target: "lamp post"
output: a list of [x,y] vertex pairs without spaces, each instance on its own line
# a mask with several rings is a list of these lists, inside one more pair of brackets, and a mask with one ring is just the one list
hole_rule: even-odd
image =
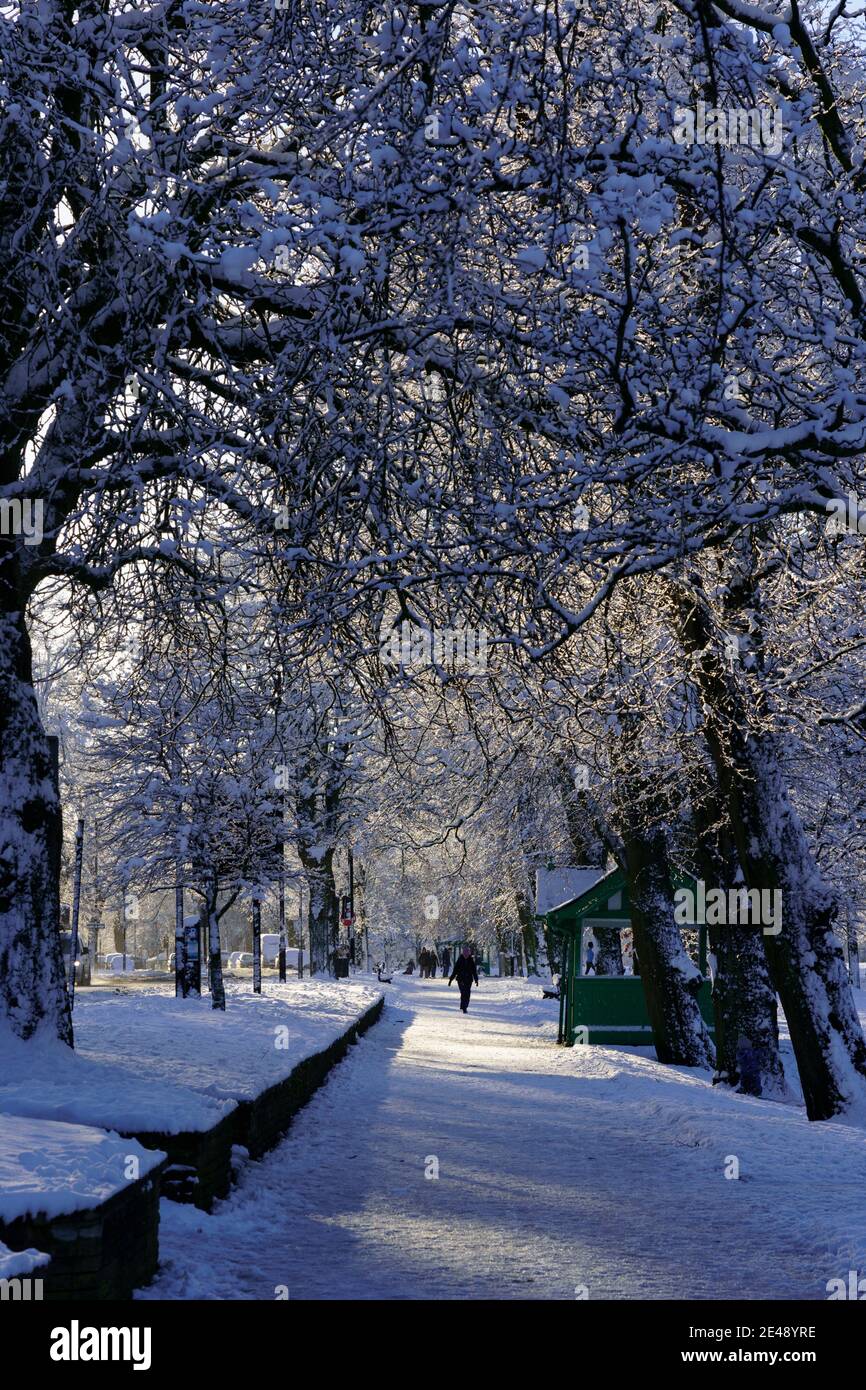
[[348,870],[349,876],[348,913],[350,921],[349,929],[350,955],[351,964],[356,965],[355,932],[354,886],[354,863],[353,850],[350,842],[348,846]]
[[261,904],[259,898],[254,898],[252,905],[253,962],[253,992],[258,994],[262,993],[261,982]]
[[286,981],[286,915],[285,892],[285,856],[286,846],[284,829],[286,816],[286,792],[283,788],[281,812],[282,821],[279,850],[279,979],[282,984]]
[[303,979],[304,963],[304,949],[303,904],[304,897],[303,890],[303,880],[298,878],[298,912],[297,923],[298,957],[297,973],[299,979]]
[[285,877],[284,870],[281,870],[279,882],[279,979],[281,983],[286,982],[286,914],[285,891]]

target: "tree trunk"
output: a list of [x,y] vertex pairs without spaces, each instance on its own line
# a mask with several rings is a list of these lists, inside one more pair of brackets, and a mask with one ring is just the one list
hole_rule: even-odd
[[556,761],[556,779],[562,803],[571,850],[571,862],[574,866],[595,865],[603,851],[595,834],[585,795],[575,787],[573,769],[569,769],[565,760],[560,756]]
[[306,872],[309,894],[309,941],[311,973],[318,972],[334,973],[334,952],[337,945],[339,914],[339,904],[332,867],[333,853],[329,852],[320,860],[303,861]]
[[[743,1093],[781,1098],[788,1094],[779,1047],[776,995],[771,983],[761,930],[744,924],[708,926],[709,945],[714,959],[713,1002],[716,1033],[716,1072],[713,1082],[728,1084]],[[698,873],[707,886],[727,890],[738,882],[740,868],[724,810],[716,793],[708,784],[695,786],[692,802]]]
[[705,716],[705,735],[722,795],[725,799],[738,856],[748,887],[781,892],[782,914],[781,930],[763,936],[772,983],[781,1000],[791,1036],[809,1118],[818,1121],[844,1112],[857,1101],[866,1103],[866,1048],[840,946],[832,929],[838,910],[831,891],[822,879],[782,778],[783,754],[774,733],[755,727],[741,677],[723,661],[711,612],[700,594],[677,586],[675,590],[681,638],[692,665]]
[[176,867],[177,881],[175,888],[175,927],[174,934],[175,956],[175,996],[187,998],[188,980],[186,965],[186,937],[184,923],[183,863],[178,862]]
[[207,944],[209,964],[209,975],[213,1009],[224,1011],[226,1006],[226,1000],[222,966],[219,921],[217,908],[218,896],[218,888],[215,878],[206,885],[205,904],[205,916],[207,935]]
[[[0,1012],[18,1038],[29,1039],[37,1033],[52,1034],[72,1047],[73,1035],[59,933],[59,871],[55,846],[60,832],[60,804],[53,781],[51,750],[40,720],[33,685],[31,648],[23,613],[24,604],[8,578],[0,586],[0,847]],[[6,550],[4,568],[10,568],[13,560]]]
[[595,971],[597,976],[621,976],[625,974],[621,945],[621,934],[619,928],[605,928],[593,927],[592,931],[597,944],[597,950],[595,964]]
[[539,973],[542,979],[561,975],[562,971],[564,951],[562,938],[539,923],[536,932],[536,957]]
[[520,925],[520,937],[525,974],[539,974],[538,965],[538,935],[527,893],[517,890],[514,895],[515,908]]
[[645,1000],[659,1062],[708,1068],[714,1064],[713,1045],[700,1011],[697,995],[703,978],[688,954],[674,916],[674,901],[663,806],[650,778],[645,750],[639,745],[644,719],[639,688],[631,692],[632,705],[618,704],[619,733],[610,736],[610,759],[619,793],[615,824],[604,823],[597,807],[597,827],[601,838],[626,876],[629,891],[634,953],[638,958]]
[[339,904],[333,872],[333,858],[339,835],[339,807],[343,788],[342,769],[348,744],[338,754],[331,749],[327,757],[317,745],[311,744],[306,760],[299,769],[296,784],[297,852],[305,872],[309,894],[309,939],[310,973],[323,970],[335,974],[335,952],[338,944],[339,924]]
[[670,1064],[709,1067],[714,1061],[712,1043],[700,1012],[697,996],[702,980],[701,974],[688,956],[674,919],[674,906],[666,841],[663,829],[659,826],[644,829],[634,821],[625,828],[624,840],[634,936],[648,1013],[652,1027],[658,1061]]
[[849,910],[846,922],[846,942],[847,946],[849,978],[854,989],[860,989],[860,953],[856,919]]
[[[574,786],[573,773],[563,756],[556,759],[556,777],[565,815],[572,856],[571,861],[574,866],[587,866],[598,865],[601,873],[604,865],[604,846],[597,831],[588,795]],[[619,929],[597,929],[592,929],[597,948],[594,968],[596,975],[618,976],[624,973]]]
[[367,887],[367,872],[365,863],[356,859],[355,864],[355,908],[359,941],[359,946],[364,952],[364,969],[370,971],[370,965],[369,924],[368,920],[366,891]]

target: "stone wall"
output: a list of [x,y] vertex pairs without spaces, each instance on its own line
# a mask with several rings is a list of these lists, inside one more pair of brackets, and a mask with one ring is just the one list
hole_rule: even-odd
[[100,1206],[58,1218],[28,1217],[0,1226],[0,1237],[11,1250],[37,1249],[51,1256],[51,1265],[39,1271],[45,1300],[125,1300],[154,1277],[158,1266],[159,1198],[163,1195],[210,1210],[215,1199],[226,1196],[232,1181],[231,1154],[233,1144],[244,1145],[255,1159],[275,1145],[286,1132],[295,1113],[305,1105],[355,1041],[380,1018],[384,1002],[381,998],[329,1047],[299,1063],[287,1078],[266,1090],[253,1101],[245,1101],[210,1130],[172,1135],[148,1132],[130,1134],[145,1147],[162,1150],[168,1157],[145,1178],[132,1181]]
[[374,1005],[343,1035],[323,1051],[303,1060],[287,1078],[264,1091],[253,1101],[244,1101],[239,1105],[237,1142],[245,1147],[253,1158],[259,1158],[278,1142],[288,1129],[295,1113],[306,1104],[326,1078],[332,1067],[346,1055],[349,1047],[380,1017],[384,1002],[382,998]]
[[227,1196],[231,1183],[231,1150],[234,1145],[244,1146],[253,1158],[259,1158],[277,1143],[289,1128],[293,1116],[313,1095],[334,1065],[344,1057],[350,1046],[381,1017],[384,1000],[380,999],[326,1049],[300,1062],[284,1080],[270,1087],[253,1100],[240,1102],[235,1110],[210,1131],[175,1134],[136,1131],[126,1136],[137,1139],[143,1146],[160,1150],[168,1154],[168,1166],[163,1179],[163,1193],[175,1200],[190,1202],[209,1212],[215,1199]]
[[160,1181],[163,1164],[142,1179],[131,1181],[99,1206],[52,1218],[42,1215],[23,1217],[9,1223],[0,1223],[0,1237],[11,1250],[38,1249],[51,1256],[51,1265],[35,1272],[43,1281],[43,1296],[46,1301],[123,1300],[131,1298],[133,1290],[151,1281],[158,1267],[158,1240]]

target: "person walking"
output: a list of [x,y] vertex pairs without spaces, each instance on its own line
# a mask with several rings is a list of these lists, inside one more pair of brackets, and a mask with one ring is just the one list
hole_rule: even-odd
[[451,959],[450,950],[448,946],[442,948],[441,963],[443,977],[450,973],[451,963]]
[[464,946],[460,955],[456,960],[453,970],[449,979],[449,987],[455,978],[457,978],[460,995],[460,1008],[462,1012],[467,1013],[473,980],[476,987],[479,983],[475,960],[468,946]]
[[434,947],[428,952],[430,976],[432,978],[436,978],[436,971],[439,961]]
[[423,948],[419,954],[419,962],[420,976],[422,979],[427,977],[429,968],[429,957],[426,948]]

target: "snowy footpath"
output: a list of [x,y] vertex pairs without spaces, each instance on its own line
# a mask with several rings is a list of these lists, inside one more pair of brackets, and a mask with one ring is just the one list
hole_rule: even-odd
[[801,1108],[735,1096],[710,1086],[708,1074],[659,1066],[649,1050],[554,1046],[557,1004],[540,1000],[538,984],[483,979],[466,1017],[459,1013],[456,986],[399,977],[387,988],[385,1013],[296,1119],[287,1138],[261,1162],[248,1164],[237,1188],[211,1215],[163,1201],[160,1276],[138,1298],[288,1299],[671,1299],[827,1299],[827,1281],[866,1271],[866,1133],[853,1125],[808,1123]]

